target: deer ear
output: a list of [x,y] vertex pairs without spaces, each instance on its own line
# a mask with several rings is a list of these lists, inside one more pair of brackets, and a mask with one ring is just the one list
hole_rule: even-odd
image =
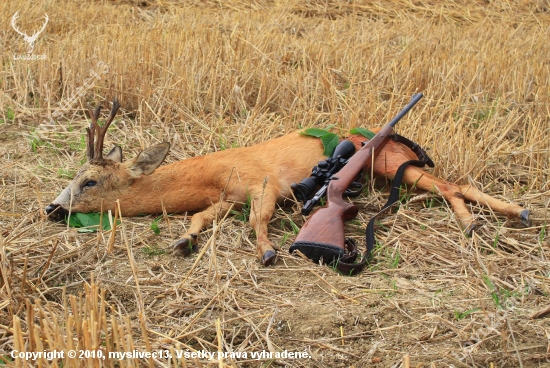
[[142,175],[149,175],[154,172],[155,169],[161,165],[168,153],[170,146],[169,142],[164,142],[147,149],[142,152],[136,157],[124,163],[129,173],[132,178],[138,178]]
[[120,146],[114,146],[112,150],[109,152],[105,158],[108,159],[109,159],[115,162],[120,163],[123,161],[123,155],[122,150]]

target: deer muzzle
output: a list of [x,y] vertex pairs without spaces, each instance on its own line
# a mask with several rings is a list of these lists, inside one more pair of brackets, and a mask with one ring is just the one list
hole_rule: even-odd
[[70,213],[58,204],[54,204],[52,203],[45,208],[45,211],[48,216],[49,219],[53,221],[64,221],[68,215]]

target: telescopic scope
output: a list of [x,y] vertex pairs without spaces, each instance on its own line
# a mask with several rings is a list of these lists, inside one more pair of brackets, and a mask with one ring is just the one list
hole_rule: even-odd
[[312,173],[310,177],[303,179],[299,184],[293,183],[291,187],[296,198],[304,203],[316,192],[318,186],[322,185],[344,166],[347,161],[355,152],[355,146],[350,140],[342,140],[336,147],[332,156],[326,160],[320,162],[312,169]]

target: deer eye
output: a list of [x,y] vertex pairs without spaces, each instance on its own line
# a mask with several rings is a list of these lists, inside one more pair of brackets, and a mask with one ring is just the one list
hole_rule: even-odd
[[96,185],[97,183],[97,182],[93,180],[88,180],[90,181],[85,182],[84,187],[92,187]]

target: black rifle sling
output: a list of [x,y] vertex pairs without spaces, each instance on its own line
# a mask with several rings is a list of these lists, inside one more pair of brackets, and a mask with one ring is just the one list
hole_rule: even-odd
[[375,243],[374,225],[377,218],[388,208],[394,204],[399,200],[400,188],[402,183],[404,172],[409,165],[413,165],[419,167],[423,167],[427,165],[434,168],[434,163],[422,148],[417,144],[404,137],[394,133],[391,137],[394,141],[402,144],[408,147],[416,154],[419,159],[407,161],[400,165],[392,182],[392,186],[388,200],[379,212],[371,218],[366,228],[366,251],[359,263],[353,263],[358,255],[356,243],[350,238],[346,238],[346,245],[348,252],[345,256],[334,262],[338,271],[345,275],[354,275],[362,271],[367,263],[368,258],[374,247]]

